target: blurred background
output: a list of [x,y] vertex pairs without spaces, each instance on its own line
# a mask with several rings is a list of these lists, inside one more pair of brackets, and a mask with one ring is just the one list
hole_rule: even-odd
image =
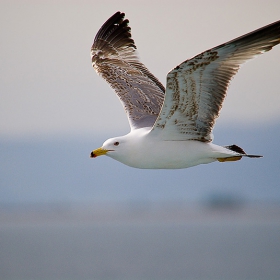
[[1,64],[0,76],[0,279],[29,279],[270,279],[280,279],[280,147],[280,94],[279,89],[280,47],[276,46],[273,50],[245,64],[234,79],[214,131],[216,145],[238,144],[248,153],[264,155],[262,159],[246,159],[231,163],[217,163],[180,170],[138,170],[123,165],[106,157],[89,159],[90,151],[100,146],[107,138],[129,133],[129,126],[121,104],[111,89],[91,68],[90,49],[94,36],[102,24],[114,13],[119,10],[126,13],[141,60],[164,85],[166,75],[171,68],[201,52],[270,23],[279,20],[280,2],[275,0],[257,1],[125,1],[2,1],[0,5]]

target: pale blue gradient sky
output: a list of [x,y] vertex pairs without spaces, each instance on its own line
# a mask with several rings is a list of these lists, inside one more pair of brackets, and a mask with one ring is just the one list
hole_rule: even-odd
[[[129,128],[123,109],[113,92],[101,78],[92,70],[89,53],[92,41],[96,33],[105,20],[118,10],[126,13],[142,61],[164,84],[167,72],[181,62],[205,50],[278,20],[280,13],[280,1],[159,1],[32,1],[0,1],[0,32],[1,40],[0,97],[0,138],[13,138],[22,137],[26,138],[51,136],[104,134],[111,136],[128,132]],[[279,86],[280,70],[280,47],[276,46],[272,51],[261,56],[246,64],[237,75],[232,84],[218,123],[223,124],[261,125],[280,122],[280,90]]]

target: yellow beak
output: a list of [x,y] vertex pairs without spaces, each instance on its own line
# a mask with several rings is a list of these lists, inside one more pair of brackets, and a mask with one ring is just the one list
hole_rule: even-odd
[[94,158],[98,156],[105,155],[107,155],[105,154],[109,151],[105,149],[104,149],[101,147],[97,149],[92,151],[90,155],[91,158]]

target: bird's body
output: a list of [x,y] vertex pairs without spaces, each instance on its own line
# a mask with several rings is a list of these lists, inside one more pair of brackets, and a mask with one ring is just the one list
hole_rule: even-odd
[[131,128],[131,132],[124,136],[115,137],[105,141],[102,147],[91,152],[91,157],[106,155],[131,167],[154,169],[173,169],[184,168],[216,161],[222,162],[239,160],[243,157],[261,157],[254,155],[248,155],[239,147],[235,145],[222,147],[212,143],[212,131],[222,105],[230,80],[237,72],[241,64],[257,55],[270,50],[274,46],[280,43],[280,21],[274,23],[204,52],[182,63],[169,72],[167,76],[166,89],[148,70],[138,59],[135,45],[128,26],[128,20],[124,20],[124,14],[118,12],[107,20],[96,35],[91,51],[93,67],[110,85],[116,92],[126,111]]
[[[146,169],[178,169],[192,167],[200,164],[204,164],[216,161],[234,161],[240,159],[240,155],[245,156],[244,152],[241,151],[237,152],[226,147],[222,147],[209,142],[203,142],[194,140],[182,141],[174,141],[170,140],[162,141],[158,141],[158,137],[150,133],[150,129],[144,128],[133,130],[128,135],[112,138],[104,142],[103,146],[100,150],[96,150],[92,157],[98,156],[99,151],[103,153],[104,149],[109,152],[105,153],[110,157],[126,165],[137,168]],[[112,152],[118,148],[118,153]],[[250,157],[257,157],[259,156],[246,155]],[[116,143],[118,143],[117,148]]]
[[123,145],[123,152],[115,154],[113,153],[109,154],[109,156],[129,166],[138,168],[149,169],[168,169],[185,168],[205,163],[209,163],[217,160],[217,157],[227,155],[227,157],[235,153],[229,151],[226,155],[225,149],[210,143],[191,140],[187,141],[161,141],[157,142],[157,139],[150,136],[148,131],[142,131],[146,129],[140,129],[129,133],[125,138],[127,145]]

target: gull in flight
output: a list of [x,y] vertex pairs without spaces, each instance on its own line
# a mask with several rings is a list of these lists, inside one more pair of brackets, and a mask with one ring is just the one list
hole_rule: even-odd
[[270,50],[276,45],[280,43],[280,21],[271,24],[206,51],[178,65],[167,74],[166,89],[160,82],[139,60],[134,41],[131,37],[130,27],[124,13],[117,12],[105,22],[96,35],[91,50],[92,64],[97,73],[103,77],[115,91],[121,102],[127,115],[131,130],[127,135],[109,139],[103,143],[102,147],[92,151],[90,157],[94,158],[101,155],[106,155],[122,163],[135,168],[156,169],[174,169],[185,168],[217,161],[221,162],[236,161],[244,157],[257,158],[262,156],[246,154],[243,149],[235,145],[219,146],[212,143],[212,131],[225,97],[231,79],[236,74],[242,63],[258,55]]

